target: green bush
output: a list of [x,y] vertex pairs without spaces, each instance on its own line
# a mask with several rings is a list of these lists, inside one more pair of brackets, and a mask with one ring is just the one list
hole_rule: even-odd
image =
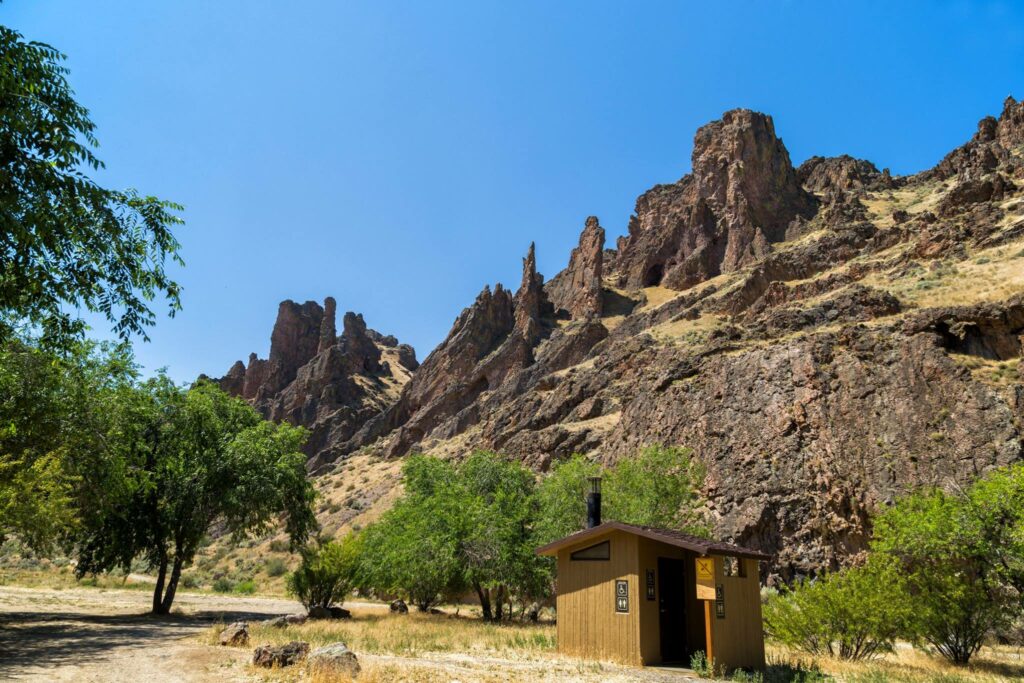
[[724,671],[713,661],[708,660],[705,651],[701,650],[696,652],[691,656],[690,665],[693,671],[703,678],[713,679],[720,678],[724,675]]
[[849,660],[866,659],[880,653],[891,651],[896,638],[907,631],[911,608],[903,588],[902,579],[891,563],[879,560],[858,568],[852,568],[812,581],[801,582],[788,592],[769,597],[764,609],[765,630],[769,635],[785,645],[816,655],[826,654]]
[[288,540],[279,539],[275,539],[270,542],[269,547],[272,552],[289,552],[291,548]]
[[201,584],[199,577],[194,573],[187,573],[182,576],[181,583],[184,588],[189,589],[193,589],[198,588]]
[[1020,612],[1020,597],[1024,592],[1024,466],[1017,465],[995,471],[977,481],[964,491],[952,494],[937,490],[923,491],[900,500],[876,519],[872,550],[899,568],[907,593],[913,601],[908,635],[916,641],[929,644],[954,664],[967,664],[989,635],[1006,633]]
[[341,603],[351,591],[355,582],[359,559],[360,542],[358,537],[351,534],[339,542],[329,541],[320,543],[317,547],[305,549],[302,553],[302,562],[299,568],[288,577],[287,586],[290,593],[299,599],[308,610],[317,607],[328,608],[335,603]]
[[267,560],[266,565],[266,572],[269,577],[278,577],[284,575],[287,571],[287,564],[284,559],[275,557]]
[[224,593],[231,592],[234,587],[234,583],[226,577],[222,576],[214,580],[212,587],[214,591]]
[[247,595],[256,593],[256,583],[250,579],[241,581],[234,585],[232,592],[239,594],[245,594]]

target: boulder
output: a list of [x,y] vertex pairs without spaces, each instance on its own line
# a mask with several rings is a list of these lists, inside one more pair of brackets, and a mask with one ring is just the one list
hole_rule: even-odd
[[332,619],[350,619],[352,615],[350,611],[340,606],[331,606],[329,609]]
[[307,660],[310,668],[315,673],[346,674],[354,679],[359,673],[361,668],[354,653],[343,643],[337,642],[316,649],[309,653]]
[[269,619],[262,622],[263,625],[281,628],[291,625],[297,625],[305,623],[308,618],[306,614],[292,614]]
[[219,638],[220,645],[225,646],[244,646],[248,644],[249,638],[248,626],[247,622],[234,622],[221,631]]
[[400,599],[394,601],[390,604],[389,608],[392,613],[399,613],[404,614],[409,612],[408,607],[404,601]]
[[305,642],[293,641],[280,646],[262,645],[254,650],[253,665],[267,668],[291,666],[304,660],[310,652],[309,644]]

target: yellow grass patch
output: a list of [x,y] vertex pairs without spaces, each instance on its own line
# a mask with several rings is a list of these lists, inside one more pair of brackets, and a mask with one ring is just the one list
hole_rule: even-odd
[[952,263],[924,262],[915,273],[895,280],[884,273],[871,273],[862,281],[868,285],[889,291],[903,302],[922,307],[962,306],[985,302],[1001,301],[1024,291],[1024,239],[1013,243],[972,253],[969,259]]
[[721,325],[723,321],[722,317],[714,314],[705,314],[694,320],[684,319],[662,323],[649,329],[648,333],[657,340],[665,342],[683,341],[693,343],[701,341],[712,331]]
[[1001,646],[984,647],[966,668],[955,666],[940,656],[921,651],[901,642],[895,652],[868,661],[852,662],[827,657],[815,658],[794,652],[775,644],[768,644],[768,661],[814,664],[823,672],[844,683],[999,683],[1022,680],[1024,676],[1024,656],[1020,648]]

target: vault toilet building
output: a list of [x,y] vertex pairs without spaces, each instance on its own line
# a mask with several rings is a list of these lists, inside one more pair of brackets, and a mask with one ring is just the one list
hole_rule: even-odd
[[594,477],[588,497],[588,528],[537,549],[538,554],[557,557],[557,639],[560,653],[637,665],[678,663],[688,665],[694,652],[704,651],[709,659],[726,668],[763,668],[765,659],[760,597],[759,561],[770,559],[769,555],[728,543],[717,542],[675,531],[600,520],[600,479]]

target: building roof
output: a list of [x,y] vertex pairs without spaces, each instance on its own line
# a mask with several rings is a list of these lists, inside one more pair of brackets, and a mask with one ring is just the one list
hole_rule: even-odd
[[633,525],[612,521],[575,533],[536,549],[536,553],[542,555],[556,555],[558,550],[570,545],[617,530],[644,537],[705,555],[724,555],[763,560],[770,560],[772,556],[762,552],[729,543],[711,540],[673,530]]

